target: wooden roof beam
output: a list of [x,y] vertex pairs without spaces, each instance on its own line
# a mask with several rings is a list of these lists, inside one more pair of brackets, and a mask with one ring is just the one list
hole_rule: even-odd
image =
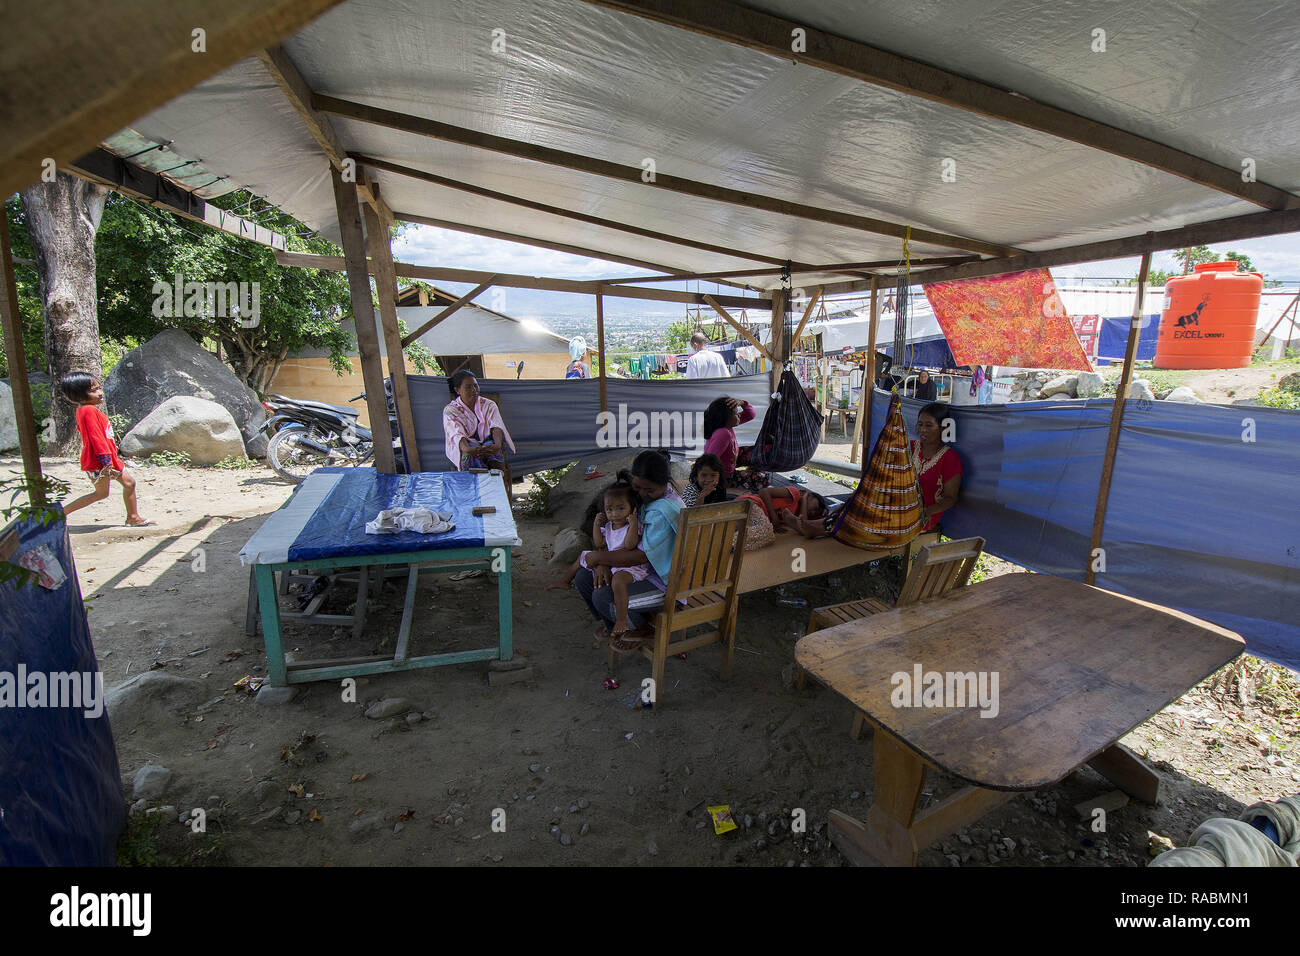
[[[348,156],[329,118],[311,107],[313,92],[287,52],[280,44],[258,51],[258,58],[279,87],[290,105],[294,109],[333,167],[341,172]],[[364,169],[357,167],[355,180],[359,196],[376,211],[385,225],[391,225],[393,218],[392,212],[380,197],[378,185],[369,179]]]
[[594,175],[743,207],[754,208],[789,216],[942,247],[994,256],[1015,255],[1020,249],[908,226],[870,217],[805,204],[674,176],[658,171],[651,183],[643,182],[641,166],[629,166],[603,159],[518,141],[425,118],[321,95],[313,94],[312,104],[317,110],[388,128]]
[[[629,257],[616,256],[608,252],[569,244],[549,241],[507,232],[403,212],[394,212],[395,219],[476,235],[524,244],[580,256],[656,270],[669,274],[636,281],[677,281],[696,277],[691,274],[667,265]],[[745,287],[734,283],[724,283],[739,288]],[[606,281],[633,281],[629,280],[601,280]]]
[[[1300,196],[1262,182],[1243,182],[1241,168],[1224,167],[1156,141],[942,69],[865,44],[743,6],[730,0],[700,3],[695,0],[585,0],[596,5],[687,30],[935,102],[1042,132],[1145,165],[1273,210],[1300,208]],[[792,30],[804,30],[806,51],[792,52]]]
[[[4,135],[0,140],[0,196],[6,196],[39,180],[46,157],[64,166],[140,118],[252,53],[292,35],[341,0],[226,0],[216,5],[207,0],[134,0],[130,3],[62,2],[25,4],[21,11],[5,9],[3,54],[0,58],[0,87],[4,92]],[[205,31],[205,52],[195,53],[192,31],[199,26]]]
[[[1282,211],[1265,212],[1195,224],[1175,229],[1027,254],[1012,258],[994,259],[911,273],[911,285],[918,285],[1003,274],[1027,270],[1136,256],[1151,252],[1247,239],[1300,231],[1300,208]],[[855,281],[824,286],[824,294],[830,295],[861,291],[870,284]]]
[[[394,262],[395,274],[400,277],[475,284],[487,282],[493,286],[604,295],[615,298],[627,298],[704,305],[709,297],[700,294],[670,290],[608,285],[601,280],[578,280],[491,273],[482,271],[423,266]],[[280,265],[343,271],[345,264],[343,257],[277,251],[276,258]],[[718,302],[737,308],[770,308],[770,301],[766,298],[718,295],[711,297]]]
[[[358,163],[448,188],[574,220],[663,242],[736,258],[772,264],[781,269],[786,264],[786,260],[658,232],[641,227],[593,216],[531,200],[420,170],[356,153],[349,153]],[[806,264],[796,263],[800,268]]]
[[[630,284],[662,281],[701,280],[719,280],[730,278],[779,274],[784,268],[768,268],[707,273],[693,273],[644,277],[630,277],[602,280],[608,283]],[[848,273],[866,270],[901,268],[901,262],[896,259],[868,262],[791,266],[790,274],[809,273]],[[968,262],[980,258],[976,256],[957,256],[953,257],[940,257],[910,260],[911,265],[944,265]]]

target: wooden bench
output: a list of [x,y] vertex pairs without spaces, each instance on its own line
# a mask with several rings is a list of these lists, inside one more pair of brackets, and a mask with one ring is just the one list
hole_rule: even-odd
[[[806,539],[790,533],[777,534],[775,543],[767,547],[745,553],[737,586],[738,593],[745,594],[820,575],[895,555],[903,555],[907,550],[906,546],[878,551],[866,551],[846,545],[832,538]],[[643,611],[656,609],[663,605],[663,595],[657,592],[633,596],[628,604],[631,609]],[[800,571],[793,570],[795,566],[802,567]]]

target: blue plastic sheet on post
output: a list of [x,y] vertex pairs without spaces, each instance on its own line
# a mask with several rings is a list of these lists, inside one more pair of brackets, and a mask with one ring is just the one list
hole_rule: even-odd
[[[1131,316],[1103,318],[1100,325],[1097,356],[1117,360],[1123,359],[1126,352]],[[1139,360],[1150,360],[1154,358],[1157,345],[1160,313],[1144,315],[1140,329],[1135,358]]]
[[[431,548],[450,549],[484,546],[483,518],[471,514],[479,503],[477,474],[446,474],[435,487],[415,475],[388,475],[366,468],[327,468],[318,471],[342,473],[342,477],[305,525],[289,548],[289,560],[296,561],[346,556],[387,554]],[[431,511],[452,514],[454,530],[433,536],[410,531],[373,535],[365,533],[365,525],[377,517],[379,511],[393,508],[426,508]]]
[[[77,706],[17,707],[0,695],[0,809],[0,866],[108,866],[114,863],[114,846],[126,817],[118,761],[107,713],[87,705],[86,699],[77,699]],[[21,540],[11,562],[32,549],[46,544],[62,566],[68,578],[54,591],[29,583],[20,588],[12,581],[0,586],[0,681],[16,681],[20,668],[27,675],[26,686],[7,685],[27,703],[35,703],[33,675],[42,674],[48,690],[59,685],[59,702],[69,703],[63,694],[71,691],[71,680],[51,680],[53,675],[75,675],[79,690],[93,687],[93,700],[103,708],[102,679],[97,664],[63,519],[44,527],[31,521],[15,524]]]
[[[1098,587],[1189,613],[1232,630],[1246,639],[1249,653],[1300,669],[1300,512],[1292,495],[1300,465],[1300,413],[1260,407],[1198,405],[1130,400],[1126,403],[1101,543],[1106,568],[1094,580]],[[950,537],[984,536],[988,552],[1041,572],[1082,581],[1090,559],[1090,539],[1112,406],[1110,399],[956,407],[956,442],[965,469],[959,504],[944,515],[942,529]],[[889,394],[875,390],[869,449],[883,426]],[[904,417],[912,434],[922,402],[903,398]]]
[[[517,450],[506,455],[513,474],[522,475],[584,459],[616,455],[647,447],[699,453],[705,440],[700,431],[703,411],[713,399],[725,395],[751,402],[757,414],[754,421],[735,429],[741,445],[753,443],[771,396],[771,379],[766,373],[732,378],[646,381],[616,378],[607,379],[607,406],[616,434],[622,434],[626,440],[607,447],[601,444],[599,380],[479,380],[480,392],[498,403]],[[421,465],[427,471],[444,471],[453,468],[445,454],[442,412],[451,397],[444,377],[407,376]],[[635,430],[639,422],[647,426],[639,433]]]

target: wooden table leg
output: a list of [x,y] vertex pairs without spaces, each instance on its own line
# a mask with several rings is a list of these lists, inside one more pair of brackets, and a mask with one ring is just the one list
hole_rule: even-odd
[[256,636],[259,609],[258,604],[255,569],[250,566],[248,600],[247,598],[245,629],[246,635],[252,637]]
[[1149,804],[1156,804],[1159,795],[1160,777],[1127,748],[1117,743],[1103,750],[1087,764],[1130,795]]
[[270,567],[258,564],[254,569],[261,613],[263,633],[267,654],[268,679],[272,686],[282,687],[287,685],[285,659],[280,627],[279,608],[274,573]]
[[856,865],[915,866],[919,851],[969,823],[976,821],[991,809],[1017,796],[1016,792],[993,791],[971,786],[964,788],[919,815],[917,809],[927,770],[925,763],[895,737],[874,723],[875,799],[865,823],[834,809],[830,815],[830,836],[837,848]]
[[[368,589],[369,572],[370,568],[366,566],[361,566],[357,568],[358,578],[355,604],[353,618],[353,636],[354,640],[360,639],[364,630]],[[375,570],[382,578],[383,566],[379,565]]]
[[[505,661],[513,658],[513,622],[511,564],[511,552],[509,547],[502,547],[504,569],[497,574],[498,592],[499,640],[499,659]],[[495,561],[495,556],[490,553]]]
[[408,581],[396,650],[393,660],[397,662],[405,661],[408,656],[408,644],[414,616],[414,608],[418,584],[419,565],[415,564],[410,564],[408,574]]

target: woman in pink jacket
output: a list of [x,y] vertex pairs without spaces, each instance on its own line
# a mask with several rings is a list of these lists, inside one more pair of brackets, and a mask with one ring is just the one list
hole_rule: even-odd
[[488,468],[502,471],[508,496],[511,488],[511,473],[505,458],[505,447],[514,452],[515,447],[495,402],[480,396],[477,381],[470,371],[463,370],[453,374],[448,383],[453,399],[444,409],[443,418],[446,456],[455,468],[462,471],[471,468]]
[[724,471],[724,482],[728,487],[753,491],[768,485],[767,473],[744,468],[748,461],[749,448],[740,449],[734,430],[738,426],[753,420],[757,414],[749,403],[722,395],[709,404],[704,413],[704,433],[707,440],[702,453],[716,455],[722,463]]

